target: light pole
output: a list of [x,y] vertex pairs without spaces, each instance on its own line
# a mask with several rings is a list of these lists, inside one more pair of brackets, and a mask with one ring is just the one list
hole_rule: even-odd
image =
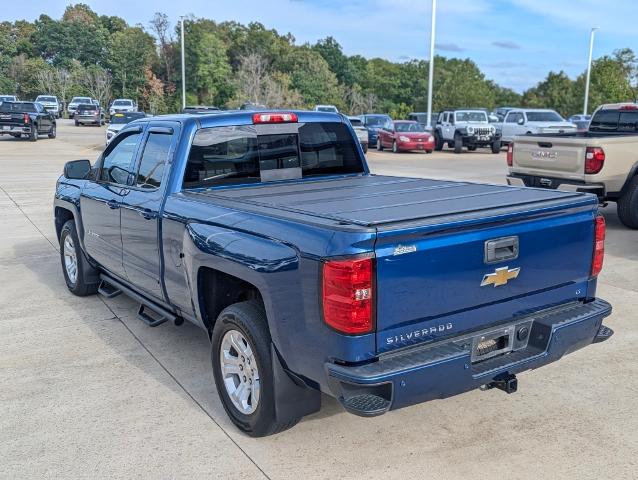
[[430,47],[429,73],[428,80],[428,92],[427,115],[427,124],[430,128],[432,125],[432,110],[433,82],[434,60],[435,35],[436,21],[436,0],[431,0],[431,5],[432,9],[431,14],[431,24]]
[[186,108],[186,91],[185,68],[185,62],[184,39],[184,16],[180,16],[181,30],[181,62],[182,84],[182,109]]
[[587,115],[588,109],[589,91],[591,71],[593,50],[594,39],[595,33],[600,27],[593,27],[591,30],[590,35],[589,52],[587,74],[586,73],[585,95],[584,100],[583,115]]

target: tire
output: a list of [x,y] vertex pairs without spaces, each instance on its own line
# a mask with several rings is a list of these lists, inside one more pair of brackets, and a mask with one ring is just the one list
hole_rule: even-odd
[[394,140],[392,146],[392,152],[395,153],[399,153],[398,145],[397,144],[396,140]]
[[[62,227],[59,240],[60,246],[60,254],[62,269],[65,281],[69,290],[76,296],[84,296],[95,294],[98,289],[98,283],[88,283],[89,277],[97,278],[97,270],[89,265],[81,249],[74,220],[69,220]],[[71,266],[75,260],[75,271]]]
[[634,176],[630,181],[621,197],[617,200],[617,210],[619,218],[622,224],[631,229],[638,229],[638,176]]
[[55,139],[57,134],[56,129],[56,125],[57,124],[53,123],[51,128],[48,134],[48,138],[53,139]]
[[368,145],[366,144],[362,146],[362,147],[364,154],[368,152]]
[[381,140],[378,136],[377,141],[377,151],[383,151],[384,147],[382,145]]
[[433,152],[433,150],[426,150],[425,153],[428,154],[432,154]]
[[76,127],[78,127],[80,125],[78,121],[76,119],[75,122],[74,121]]
[[491,145],[491,151],[493,154],[497,154],[500,153],[501,149],[501,141],[499,140],[495,140]]
[[463,140],[461,136],[457,132],[454,136],[454,153],[458,154],[463,152]]
[[434,135],[435,141],[435,150],[438,151],[442,151],[443,147],[443,141],[440,135],[437,130]]
[[[271,339],[263,306],[259,302],[252,300],[234,304],[224,309],[216,320],[212,335],[211,357],[216,387],[223,406],[231,421],[242,431],[252,437],[261,437],[275,434],[292,427],[298,422],[299,418],[291,422],[279,423],[276,418],[273,365],[271,355]],[[241,388],[242,385],[251,385],[251,391],[245,401],[244,412],[240,409],[232,399],[229,390]],[[258,384],[248,375],[240,375],[240,372],[253,372],[255,367],[259,382],[258,396],[255,402],[252,386]],[[226,350],[225,358],[234,358],[225,365],[237,372],[227,372],[225,377],[222,368],[221,356]],[[244,381],[248,377],[249,384]]]
[[477,147],[475,146],[468,146],[467,149],[468,147],[468,151],[476,151],[477,149]]
[[37,124],[34,124],[32,127],[31,132],[30,132],[28,137],[30,142],[36,142],[38,139],[38,129]]

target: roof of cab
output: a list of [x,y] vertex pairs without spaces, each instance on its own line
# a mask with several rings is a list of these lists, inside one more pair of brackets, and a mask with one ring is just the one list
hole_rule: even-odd
[[258,113],[262,114],[279,112],[286,113],[296,113],[299,123],[320,122],[333,122],[344,123],[344,116],[338,113],[294,110],[274,110],[256,112],[248,110],[233,110],[217,112],[209,114],[178,114],[162,115],[142,120],[162,120],[177,121],[186,125],[195,123],[201,128],[217,127],[222,126],[249,125],[253,125],[253,115]]

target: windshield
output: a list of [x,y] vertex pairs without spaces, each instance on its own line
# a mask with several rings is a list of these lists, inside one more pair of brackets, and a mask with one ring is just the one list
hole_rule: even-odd
[[183,183],[185,188],[209,187],[262,182],[279,179],[364,172],[364,168],[347,126],[341,123],[324,122],[302,124],[286,133],[258,134],[254,125],[207,128],[198,130],[194,138],[187,164]]
[[476,122],[485,123],[488,121],[487,114],[482,111],[459,111],[455,113],[455,120],[458,122]]
[[143,112],[131,112],[129,113],[118,113],[112,116],[110,123],[113,124],[125,124],[137,119],[146,117]]
[[565,120],[557,113],[553,112],[539,111],[537,112],[526,112],[527,120],[529,122],[561,122]]
[[91,98],[87,97],[74,97],[71,101],[70,103],[77,103],[75,104],[82,103],[89,103],[91,102]]
[[366,119],[366,124],[369,126],[374,127],[378,127],[382,126],[391,122],[391,118],[388,116],[382,115],[379,115],[375,116],[367,116]]
[[41,102],[48,102],[55,103],[56,101],[56,97],[50,96],[38,96],[36,99],[36,101]]
[[114,106],[128,106],[132,105],[132,101],[128,100],[115,100],[113,103]]
[[395,122],[395,128],[397,132],[411,132],[415,133],[420,132],[425,132],[425,125],[418,123]]
[[18,102],[10,103],[4,102],[0,104],[0,111],[5,112],[18,112],[22,113],[23,112],[36,113],[37,109],[33,103]]

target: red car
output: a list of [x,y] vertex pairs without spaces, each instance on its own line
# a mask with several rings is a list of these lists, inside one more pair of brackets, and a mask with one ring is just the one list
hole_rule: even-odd
[[391,148],[393,152],[410,151],[424,151],[429,154],[434,150],[435,145],[433,136],[426,130],[424,125],[415,121],[394,121],[393,123],[383,126],[378,132],[377,150],[381,151],[385,148]]

